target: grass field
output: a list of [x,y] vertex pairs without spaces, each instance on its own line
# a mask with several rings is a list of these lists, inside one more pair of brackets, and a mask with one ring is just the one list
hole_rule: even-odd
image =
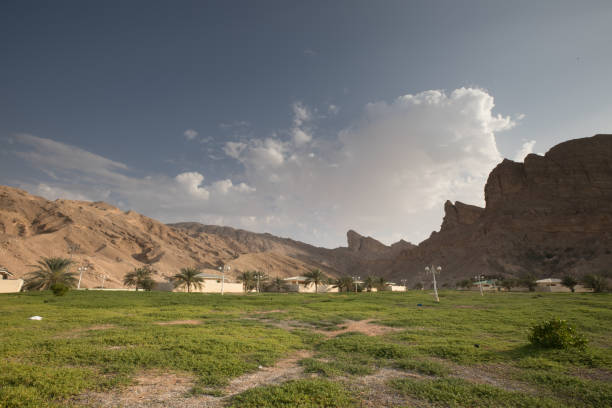
[[[612,407],[612,294],[566,294],[504,293],[488,294],[442,291],[440,304],[433,303],[428,292],[336,294],[315,295],[297,294],[226,296],[182,293],[72,291],[60,298],[46,292],[0,295],[0,407],[91,406],[125,406],[344,407],[422,406],[493,407]],[[529,326],[554,316],[567,320],[590,340],[585,352],[539,349],[529,345],[527,338]],[[32,315],[42,315],[43,321],[27,320]],[[166,386],[166,394],[154,394]]]

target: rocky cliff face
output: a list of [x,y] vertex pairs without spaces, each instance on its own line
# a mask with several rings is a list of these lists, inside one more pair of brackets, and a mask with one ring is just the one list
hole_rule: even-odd
[[444,220],[440,231],[419,245],[415,250],[404,252],[395,259],[391,275],[396,278],[403,276],[415,281],[422,280],[422,269],[425,264],[433,262],[443,265],[442,281],[451,282],[478,274],[518,276],[531,273],[537,276],[562,276],[568,273],[580,275],[593,272],[606,273],[612,263],[612,135],[597,135],[590,138],[572,140],[555,146],[543,156],[528,154],[523,164],[505,160],[492,171],[485,186],[486,205],[484,209],[459,203],[446,202]]

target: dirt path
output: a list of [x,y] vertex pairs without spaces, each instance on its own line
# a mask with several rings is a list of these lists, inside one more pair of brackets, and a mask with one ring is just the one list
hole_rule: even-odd
[[196,383],[195,377],[188,374],[170,373],[158,371],[147,371],[136,376],[132,385],[106,393],[90,392],[81,395],[75,401],[78,406],[105,408],[117,407],[144,408],[218,408],[223,406],[232,396],[258,386],[279,384],[289,380],[301,378],[303,373],[302,369],[298,364],[299,360],[312,356],[312,351],[301,350],[284,359],[279,360],[273,367],[263,367],[255,372],[249,373],[231,380],[229,384],[222,389],[224,397],[218,397],[206,395],[193,396],[188,393]]

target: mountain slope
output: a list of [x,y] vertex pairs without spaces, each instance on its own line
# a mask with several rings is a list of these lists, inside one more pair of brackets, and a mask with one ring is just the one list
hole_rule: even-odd
[[521,276],[532,274],[538,277],[561,276],[567,274],[610,273],[612,262],[612,135],[597,135],[593,137],[567,141],[552,148],[543,157],[530,153],[521,164],[506,159],[491,172],[485,187],[486,208],[450,202],[445,203],[445,215],[440,232],[435,232],[414,250],[402,253],[393,261],[390,276],[397,279],[403,277],[415,282],[423,280],[422,267],[430,262],[442,265],[441,281],[454,283],[459,279],[481,274],[509,276]]

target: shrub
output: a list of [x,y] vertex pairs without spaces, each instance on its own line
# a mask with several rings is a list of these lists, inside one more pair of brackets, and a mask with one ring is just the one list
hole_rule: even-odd
[[558,319],[552,319],[531,327],[531,332],[529,336],[529,340],[533,345],[546,348],[563,348],[561,349],[576,348],[582,350],[586,348],[587,340],[584,336],[580,334],[564,320]]
[[586,287],[594,289],[593,291],[598,293],[607,290],[607,283],[605,278],[599,275],[588,274],[583,277],[583,281]]
[[52,285],[51,285],[50,289],[51,289],[55,296],[62,296],[66,294],[69,290],[70,288],[66,285],[62,283],[56,283]]

